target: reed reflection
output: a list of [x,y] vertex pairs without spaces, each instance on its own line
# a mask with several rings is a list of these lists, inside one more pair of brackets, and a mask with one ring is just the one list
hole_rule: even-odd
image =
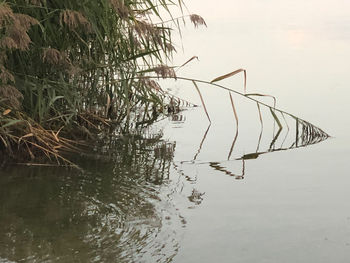
[[[230,147],[227,160],[214,160],[206,162],[197,161],[197,159],[203,149],[205,149],[204,145],[212,124],[210,123],[204,133],[198,148],[192,160],[190,161],[182,161],[181,163],[201,165],[207,164],[212,168],[236,179],[244,179],[245,175],[246,161],[256,159],[262,155],[274,152],[290,150],[308,146],[319,143],[329,138],[329,135],[319,128],[304,120],[302,120],[291,115],[287,117],[282,113],[281,114],[285,124],[283,127],[272,108],[271,112],[274,117],[272,125],[273,125],[273,137],[268,141],[270,137],[268,134],[264,136],[264,128],[259,105],[257,103],[259,112],[261,127],[261,129],[257,139],[257,145],[254,152],[249,152],[232,158],[234,151],[238,154],[241,152],[240,149],[236,149],[235,145],[239,141],[240,135],[239,137],[238,120],[237,115],[235,114],[236,122],[234,137]],[[239,160],[241,168],[234,171],[227,167],[228,163],[232,163]],[[288,117],[295,121],[294,128],[293,130],[287,120]],[[265,150],[261,150],[263,141],[267,145]],[[235,113],[235,109],[232,102],[233,109]],[[288,147],[284,145],[289,144]]]
[[0,261],[19,262],[139,262],[144,260],[151,262],[169,262],[177,252],[179,244],[176,229],[181,228],[185,222],[170,200],[174,190],[169,181],[169,175],[175,144],[159,140],[158,136],[145,138],[130,136],[111,141],[102,147],[105,154],[97,155],[97,160],[86,156],[76,161],[85,171],[41,167],[25,168],[17,167],[3,169],[0,173]]

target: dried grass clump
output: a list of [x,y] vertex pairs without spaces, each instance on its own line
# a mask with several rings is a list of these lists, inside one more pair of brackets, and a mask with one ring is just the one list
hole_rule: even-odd
[[5,148],[10,156],[18,161],[21,160],[26,161],[30,160],[32,161],[38,158],[40,159],[45,155],[49,161],[55,160],[58,164],[73,165],[68,159],[64,158],[61,154],[62,151],[68,151],[70,152],[79,150],[76,147],[77,143],[59,136],[61,130],[55,131],[45,129],[36,122],[21,113],[7,110],[0,106],[0,112],[7,112],[6,116],[0,116],[0,149]]
[[73,31],[80,27],[84,30],[91,32],[91,25],[90,23],[83,14],[77,11],[69,10],[65,10],[60,13],[60,23],[61,25],[65,24],[69,29]]
[[191,14],[190,17],[190,21],[195,25],[193,26],[197,27],[201,25],[203,25],[207,26],[205,20],[200,16],[196,14]]

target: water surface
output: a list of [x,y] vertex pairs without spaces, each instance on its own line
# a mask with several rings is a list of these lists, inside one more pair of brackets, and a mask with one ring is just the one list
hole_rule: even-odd
[[[161,133],[161,139],[151,137],[122,139],[98,158],[85,157],[77,160],[84,172],[57,168],[30,167],[14,167],[0,168],[0,262],[248,262],[348,262],[350,257],[350,183],[348,159],[350,152],[349,90],[350,76],[350,3],[344,0],[326,1],[259,1],[255,0],[241,1],[220,0],[216,2],[193,0],[188,5],[190,10],[200,14],[206,19],[209,28],[194,30],[188,24],[183,33],[184,54],[180,52],[173,63],[180,64],[196,54],[200,60],[179,71],[179,75],[209,80],[239,68],[248,69],[248,92],[275,95],[279,107],[320,127],[333,137],[328,140],[305,147],[295,147],[296,129],[294,120],[289,117],[277,139],[277,127],[268,109],[262,109],[264,127],[262,132],[256,105],[237,95],[233,96],[239,118],[238,136],[228,92],[206,85],[200,85],[212,122],[211,126],[201,108],[192,109],[156,124],[154,130]],[[200,100],[191,82],[166,82],[171,91],[198,104]],[[243,78],[238,75],[221,83],[243,92]],[[261,98],[267,103],[272,103],[270,98]]]
[[[189,210],[185,213],[188,223],[182,246],[174,262],[348,262],[350,255],[350,232],[349,187],[350,183],[347,160],[350,155],[349,120],[346,116],[349,111],[350,56],[349,29],[350,5],[349,1],[248,1],[217,1],[215,5],[201,1],[191,1],[190,10],[196,10],[207,18],[208,28],[186,34],[184,39],[188,57],[196,53],[201,61],[181,73],[208,80],[242,67],[248,70],[248,91],[274,95],[282,108],[321,127],[334,137],[326,141],[309,147],[267,154],[245,162],[245,176],[243,181],[214,168],[207,162],[218,160],[221,167],[238,174],[241,168],[237,161],[223,162],[234,135],[234,119],[229,117],[229,100],[227,94],[216,95],[216,90],[203,86],[202,91],[207,99],[208,107],[213,116],[213,128],[208,135],[207,147],[199,157],[205,164],[197,165],[183,164],[183,170],[196,175],[197,180],[196,187],[206,194],[201,205],[195,211]],[[258,141],[259,129],[252,126],[259,126],[257,113],[238,102],[237,109],[241,124],[240,135],[235,148],[243,154],[252,152]],[[224,81],[224,84],[242,91],[242,77],[238,76]],[[179,93],[188,94],[190,87],[183,91],[178,84]],[[178,146],[175,158],[183,159]],[[193,138],[197,137],[197,126],[193,130]],[[267,129],[264,134],[267,144],[269,133]],[[190,95],[196,99],[195,92]],[[174,133],[174,137],[183,137]],[[214,12],[214,7],[221,11]],[[205,121],[204,115],[200,123]],[[265,112],[264,118],[269,118]],[[187,140],[187,146],[192,140]]]

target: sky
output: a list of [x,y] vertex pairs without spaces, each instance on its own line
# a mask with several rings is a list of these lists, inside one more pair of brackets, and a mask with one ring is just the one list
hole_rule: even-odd
[[[343,98],[336,98],[336,94],[345,94],[345,98],[350,96],[348,85],[350,78],[348,71],[350,67],[350,0],[247,0],[243,1],[227,0],[206,1],[202,0],[186,1],[189,12],[201,15],[206,20],[208,27],[201,27],[196,29],[188,22],[184,28],[182,38],[178,43],[178,53],[174,58],[174,65],[180,65],[193,56],[198,56],[200,61],[194,61],[179,72],[179,75],[209,80],[239,68],[246,68],[248,76],[248,91],[274,95],[283,108],[308,119],[314,119],[318,122],[328,121],[320,115],[325,105],[329,103],[330,97],[334,95],[334,101]],[[235,76],[222,83],[236,89],[242,89],[242,80],[241,76]],[[314,109],[310,110],[310,100],[312,100]]]

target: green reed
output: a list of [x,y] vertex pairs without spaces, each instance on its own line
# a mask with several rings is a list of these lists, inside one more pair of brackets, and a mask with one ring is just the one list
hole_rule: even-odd
[[[180,30],[179,18],[173,18],[171,9],[177,8],[181,13],[185,3],[180,0],[150,0],[136,1],[118,0],[84,1],[0,0],[0,149],[9,154],[17,147],[28,157],[34,158],[33,147],[50,157],[59,158],[52,147],[61,145],[52,145],[31,131],[31,126],[40,127],[43,134],[53,134],[49,140],[60,141],[59,137],[80,139],[93,138],[95,134],[104,131],[111,132],[117,128],[126,133],[134,123],[151,123],[164,108],[164,99],[170,97],[163,92],[156,81],[141,77],[151,71],[166,76],[175,76],[175,71],[165,64],[175,51],[172,39],[172,29]],[[188,15],[195,27],[206,23],[199,15]],[[30,145],[24,143],[18,138],[26,138]]]

